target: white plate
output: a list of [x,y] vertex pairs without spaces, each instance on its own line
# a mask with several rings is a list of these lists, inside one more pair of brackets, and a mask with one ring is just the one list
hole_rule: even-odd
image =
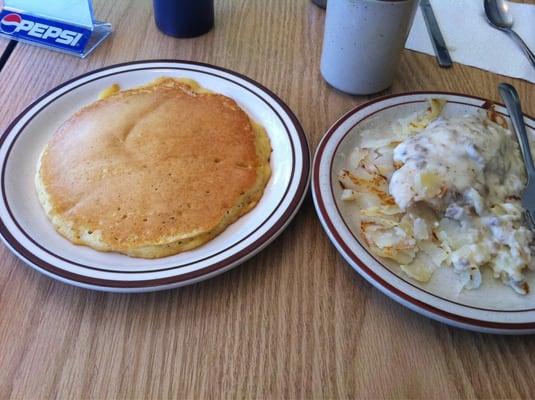
[[[341,188],[336,178],[348,155],[357,143],[363,128],[387,123],[425,107],[426,100],[433,97],[445,98],[448,102],[444,110],[446,116],[474,113],[479,109],[488,107],[492,102],[477,97],[437,92],[420,92],[390,96],[378,99],[351,110],[334,124],[323,138],[317,150],[313,164],[312,189],[315,206],[323,227],[336,248],[354,269],[377,288],[396,301],[426,316],[457,327],[491,333],[514,334],[535,332],[535,292],[525,296],[518,295],[510,288],[501,284],[486,274],[482,286],[477,290],[459,290],[458,280],[451,268],[443,268],[436,272],[429,283],[420,283],[409,278],[401,272],[399,265],[373,256],[360,239],[349,208],[340,199]],[[526,115],[525,120],[532,135],[535,131],[535,121]],[[530,287],[535,291],[535,272],[528,272]],[[496,111],[506,115],[505,107],[497,106]]]
[[[52,277],[67,283],[91,289],[121,292],[138,292],[166,289],[193,283],[224,272],[256,254],[282,232],[298,210],[308,187],[310,164],[309,150],[303,130],[291,110],[273,93],[252,80],[234,72],[210,65],[191,62],[170,60],[125,63],[90,72],[58,86],[28,107],[9,127],[0,140],[1,189],[0,214],[0,233],[3,240],[15,254],[32,267]],[[99,252],[88,247],[74,245],[56,233],[39,204],[34,187],[34,174],[39,153],[57,127],[79,108],[94,101],[101,90],[116,82],[124,89],[144,84],[160,76],[185,77],[193,79],[208,89],[231,97],[257,121],[264,126],[270,138],[273,150],[271,158],[272,176],[258,205],[217,237],[199,248],[173,256],[154,260],[132,258],[120,254]]]

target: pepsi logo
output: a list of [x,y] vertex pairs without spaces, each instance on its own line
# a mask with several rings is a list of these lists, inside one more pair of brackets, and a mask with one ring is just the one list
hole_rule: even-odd
[[0,30],[6,33],[10,34],[14,32],[22,21],[22,19],[19,14],[12,13],[4,16],[0,22]]
[[27,16],[23,17],[16,13],[10,13],[3,16],[0,21],[0,32],[7,34],[13,35],[21,39],[51,43],[58,45],[74,47],[83,45],[83,39],[85,32],[78,32],[74,30],[64,29],[56,23],[50,24],[48,20],[31,16]]

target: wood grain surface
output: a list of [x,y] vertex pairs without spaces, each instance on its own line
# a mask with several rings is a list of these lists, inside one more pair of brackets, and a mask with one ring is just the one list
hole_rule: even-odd
[[[271,246],[243,265],[211,280],[176,290],[149,294],[125,295],[92,292],[53,281],[23,265],[4,246],[0,246],[0,399],[83,398],[442,398],[535,398],[531,379],[535,368],[534,337],[505,337],[477,334],[447,327],[423,317],[391,301],[366,282],[341,259],[320,227],[309,195],[293,223]],[[243,73],[272,89],[296,112],[314,149],[325,130],[344,112],[372,97],[352,97],[330,89],[318,72],[325,12],[306,0],[283,0],[261,1],[239,0],[216,1],[216,27],[209,33],[197,39],[176,40],[156,31],[149,0],[94,1],[97,16],[114,24],[114,34],[90,58],[83,60],[19,43],[0,74],[0,131],[34,99],[61,82],[96,68],[128,60],[170,58],[210,62]],[[433,57],[404,51],[396,82],[386,93],[419,90],[447,90],[498,99],[497,83],[512,82],[519,92],[526,112],[535,114],[534,85],[456,64],[450,70],[439,69]]]
[[10,55],[13,47],[15,43],[10,44],[10,40],[4,38],[0,38],[0,70],[2,69]]
[[3,54],[4,51],[8,45],[10,41],[8,39],[0,38],[0,55]]

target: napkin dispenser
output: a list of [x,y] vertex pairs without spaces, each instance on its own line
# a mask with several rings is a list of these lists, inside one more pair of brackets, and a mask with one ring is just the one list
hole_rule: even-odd
[[111,24],[95,20],[93,11],[92,0],[49,0],[45,1],[25,0],[4,0],[0,13],[0,36],[62,52],[84,58],[100,44],[112,31]]

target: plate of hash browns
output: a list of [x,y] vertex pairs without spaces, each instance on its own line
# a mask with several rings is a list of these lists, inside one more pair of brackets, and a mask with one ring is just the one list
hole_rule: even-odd
[[[535,250],[534,235],[527,227],[520,198],[526,183],[526,175],[515,136],[509,128],[509,121],[505,107],[477,97],[443,92],[417,92],[383,97],[354,108],[338,120],[327,132],[318,146],[313,164],[312,189],[316,211],[329,238],[346,261],[370,283],[394,300],[427,317],[458,327],[482,332],[513,334],[535,332]],[[535,120],[525,115],[526,126],[532,141],[535,136]]]

